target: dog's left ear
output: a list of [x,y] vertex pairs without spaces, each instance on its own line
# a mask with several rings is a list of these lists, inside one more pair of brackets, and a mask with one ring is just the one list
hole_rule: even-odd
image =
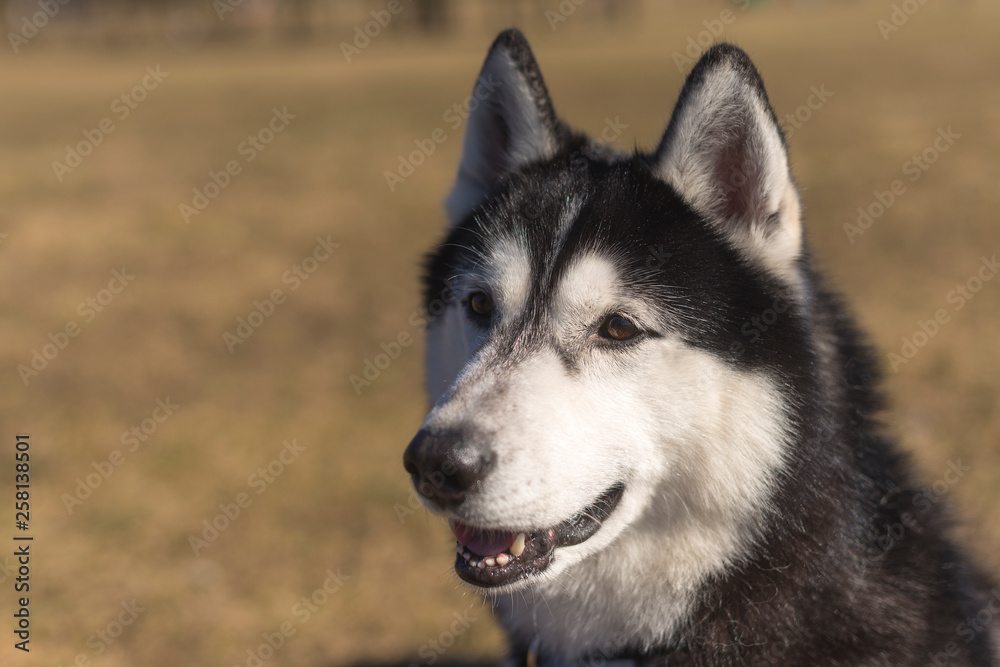
[[553,155],[568,132],[568,128],[557,118],[539,68],[526,39],[518,29],[512,28],[501,33],[492,44],[474,88],[456,183],[444,204],[451,224],[457,224],[495,189],[503,177],[518,168]]
[[654,157],[654,170],[696,210],[721,229],[747,255],[780,275],[793,279],[796,261],[802,250],[802,232],[798,194],[791,177],[784,138],[768,99],[761,77],[745,52],[731,44],[718,44],[705,53],[690,74],[682,90],[673,115]]

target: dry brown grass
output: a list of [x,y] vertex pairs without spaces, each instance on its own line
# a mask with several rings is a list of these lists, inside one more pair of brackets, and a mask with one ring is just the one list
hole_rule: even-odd
[[[501,638],[484,611],[453,579],[447,528],[421,511],[400,522],[393,508],[410,496],[399,455],[424,413],[420,345],[411,346],[359,397],[347,379],[401,332],[420,333],[407,320],[417,307],[418,261],[443,227],[439,205],[453,175],[461,140],[457,132],[392,195],[381,175],[441,122],[443,111],[467,95],[495,26],[479,26],[444,44],[379,40],[348,67],[335,47],[288,50],[97,53],[38,49],[0,63],[0,152],[2,319],[0,427],[7,462],[14,432],[29,431],[34,445],[32,652],[24,656],[3,641],[3,664],[68,665],[81,652],[103,667],[246,664],[248,650],[289,619],[298,630],[274,658],[275,664],[321,665],[414,659],[422,645],[449,627],[453,612],[471,608],[478,619],[445,658],[497,657]],[[835,94],[790,140],[814,250],[885,356],[946,302],[946,293],[1000,247],[997,221],[1000,141],[997,10],[980,4],[929,3],[886,43],[875,25],[892,3],[774,5],[740,15],[723,35],[748,49],[763,72],[780,115],[804,103],[813,84]],[[932,483],[958,458],[972,469],[947,493],[973,525],[968,536],[990,567],[1000,573],[1000,426],[999,279],[985,287],[910,363],[888,376],[892,425]],[[617,143],[648,146],[658,138],[682,80],[671,56],[726,5],[650,10],[643,20],[609,29],[582,18],[553,32],[538,18],[527,28],[559,109],[572,124],[592,132],[617,115],[630,126]],[[112,99],[138,82],[145,66],[159,63],[171,76],[76,170],[58,184],[49,164],[107,114]],[[238,143],[265,124],[273,107],[285,106],[298,117],[191,225],[184,225],[177,206],[236,154]],[[850,245],[841,226],[897,177],[908,157],[931,145],[938,127],[951,127],[963,137],[863,236]],[[15,370],[59,328],[124,265],[136,279],[26,388]],[[247,486],[247,478],[293,438],[307,449],[244,513],[196,558],[188,538]],[[120,445],[120,434],[152,414],[155,399],[168,397],[181,406],[84,504],[68,515],[60,498]],[[289,300],[231,355],[221,336],[274,288],[285,288]],[[341,248],[294,294],[280,277],[328,234]],[[100,658],[86,641],[133,598],[146,610]],[[290,612],[295,602],[323,584],[328,567],[351,577],[304,625]],[[10,521],[11,476],[4,471],[0,493]],[[3,609],[14,603],[9,579],[2,586]]]

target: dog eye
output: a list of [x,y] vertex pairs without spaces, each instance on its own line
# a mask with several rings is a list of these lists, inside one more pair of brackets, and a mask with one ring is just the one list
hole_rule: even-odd
[[493,311],[493,302],[489,295],[482,291],[478,291],[471,294],[468,299],[468,304],[469,308],[476,316],[483,317],[489,317]]
[[612,315],[607,318],[600,327],[599,333],[603,337],[618,341],[626,341],[638,335],[640,331],[637,325],[627,318],[621,315]]

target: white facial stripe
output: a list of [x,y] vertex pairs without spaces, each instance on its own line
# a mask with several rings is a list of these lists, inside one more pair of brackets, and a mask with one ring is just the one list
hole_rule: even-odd
[[485,278],[491,290],[492,295],[502,317],[514,317],[521,312],[529,299],[532,279],[529,253],[524,242],[507,237],[498,241],[487,251],[486,274]]
[[611,261],[595,254],[587,254],[578,258],[567,268],[558,285],[554,302],[553,315],[557,328],[561,330],[582,323],[588,324],[593,319],[620,304],[618,272]]
[[566,270],[557,287],[552,312],[555,331],[568,340],[583,329],[591,326],[598,320],[611,313],[619,312],[634,319],[639,326],[654,326],[659,317],[648,305],[627,292],[614,262],[611,258],[592,253],[577,258]]
[[556,229],[556,241],[551,256],[553,258],[557,258],[561,253],[582,207],[585,199],[582,195],[574,195],[569,198],[560,214]]

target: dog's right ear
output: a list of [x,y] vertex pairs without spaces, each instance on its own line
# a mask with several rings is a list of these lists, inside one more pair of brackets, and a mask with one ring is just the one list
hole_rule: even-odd
[[790,173],[789,160],[782,131],[768,99],[762,79],[747,54],[731,44],[718,44],[709,49],[698,62],[687,79],[668,127],[654,158],[656,172],[709,221],[733,241],[746,255],[782,276],[794,281],[798,274],[797,261],[802,252],[802,228],[799,197]]
[[444,205],[451,225],[457,224],[488,196],[506,174],[531,162],[553,156],[567,129],[557,118],[540,71],[526,39],[518,29],[512,28],[501,33],[491,47],[473,90],[473,95],[456,182]]

